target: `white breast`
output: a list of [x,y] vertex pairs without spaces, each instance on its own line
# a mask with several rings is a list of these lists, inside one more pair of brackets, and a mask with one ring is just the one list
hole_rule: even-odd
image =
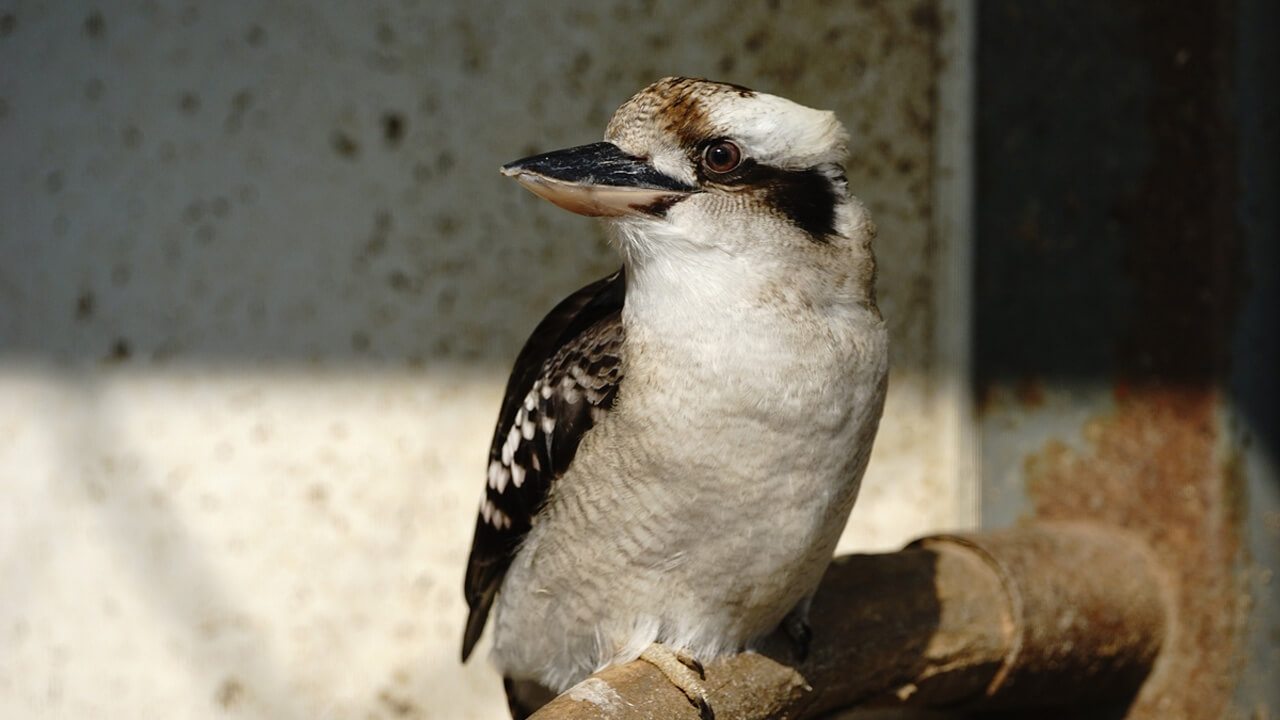
[[882,405],[887,352],[883,326],[872,310],[836,307],[799,309],[761,302],[759,284],[740,282],[739,268],[709,268],[697,283],[678,277],[671,284],[630,276],[624,320],[627,326],[626,373],[615,409],[585,437],[570,471],[559,482],[509,574],[505,585],[522,591],[501,593],[495,612],[495,659],[509,676],[535,679],[561,690],[606,663],[631,659],[654,640],[686,648],[704,659],[735,650],[771,630],[820,580],[856,495]]

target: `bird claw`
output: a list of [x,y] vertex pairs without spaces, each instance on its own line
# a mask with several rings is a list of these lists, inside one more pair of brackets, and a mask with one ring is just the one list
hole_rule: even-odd
[[705,671],[704,665],[684,649],[674,649],[659,643],[655,643],[648,646],[640,655],[641,659],[653,665],[674,685],[681,690],[689,701],[699,712],[701,720],[714,720],[715,715],[707,699],[704,683]]
[[701,697],[691,700],[700,713],[700,720],[715,720],[715,716],[713,711],[705,697]]
[[671,649],[677,660],[696,673],[700,679],[705,679],[705,667],[699,660],[686,650],[681,648],[673,648]]

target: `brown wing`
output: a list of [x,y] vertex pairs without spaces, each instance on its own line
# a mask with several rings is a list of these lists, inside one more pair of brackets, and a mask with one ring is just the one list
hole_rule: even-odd
[[626,278],[621,270],[580,290],[562,301],[536,328],[519,355],[508,383],[490,451],[487,483],[477,521],[463,590],[470,610],[462,645],[462,659],[466,661],[478,640],[505,574],[556,479],[569,467],[584,433],[611,407],[622,379],[622,309]]

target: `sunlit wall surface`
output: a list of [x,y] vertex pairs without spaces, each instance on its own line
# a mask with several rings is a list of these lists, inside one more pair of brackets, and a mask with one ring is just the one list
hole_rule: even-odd
[[870,207],[879,226],[880,298],[894,341],[891,389],[881,435],[844,547],[893,548],[915,535],[972,521],[955,433],[962,348],[946,341],[957,293],[952,230],[937,224],[940,144],[949,126],[935,103],[939,73],[958,72],[939,49],[950,20],[933,3],[823,4],[278,2],[0,2],[0,630],[0,717],[247,718],[498,717],[503,710],[498,676],[481,659],[464,668],[457,661],[464,610],[461,582],[493,422],[508,367],[525,335],[554,301],[619,264],[594,223],[541,203],[495,172],[502,163],[533,152],[597,140],[613,109],[638,88],[668,73],[725,79],[836,111],[852,132],[849,185]]

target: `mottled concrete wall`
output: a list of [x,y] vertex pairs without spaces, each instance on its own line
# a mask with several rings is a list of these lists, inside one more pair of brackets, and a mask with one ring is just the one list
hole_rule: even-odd
[[938,18],[929,0],[919,3],[528,3],[0,2],[0,544],[0,717],[496,717],[502,706],[497,676],[482,662],[456,663],[463,614],[460,585],[488,439],[506,370],[526,332],[555,300],[618,264],[594,224],[538,201],[495,172],[501,163],[531,152],[595,140],[617,103],[664,73],[727,79],[838,112],[853,134],[850,185],[871,207],[880,228],[881,300],[895,342],[892,387],[882,433],[846,545],[885,547],[964,519],[944,426],[955,413],[937,326],[948,299],[937,283],[946,240],[931,230]]

